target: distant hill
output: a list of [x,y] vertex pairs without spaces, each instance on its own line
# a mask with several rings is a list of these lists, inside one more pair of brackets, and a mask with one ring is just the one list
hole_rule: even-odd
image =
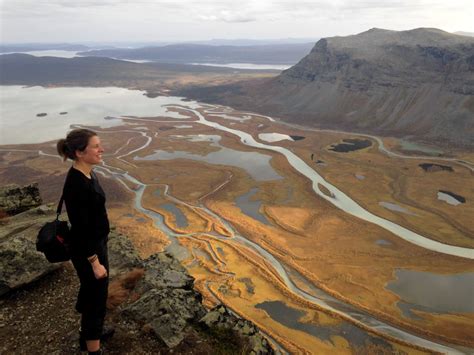
[[309,53],[315,42],[309,43],[281,44],[242,46],[187,44],[179,44],[156,47],[150,47],[127,49],[119,49],[97,50],[78,53],[83,56],[96,56],[122,59],[141,60],[147,60],[164,63],[213,63],[217,64],[234,63],[275,64],[294,64]]
[[[5,85],[60,85],[69,83],[98,85],[103,81],[123,81],[128,87],[139,84],[140,80],[152,80],[165,74],[171,76],[180,73],[202,74],[209,73],[218,74],[235,73],[237,69],[229,68],[208,67],[196,65],[153,63],[145,63],[141,64],[107,58],[89,57],[64,58],[52,57],[37,57],[26,54],[17,53],[0,55],[0,84]],[[239,69],[238,72],[255,72]]]
[[210,102],[215,102],[274,115],[289,121],[322,127],[361,131],[400,136],[411,135],[421,139],[460,145],[474,146],[474,38],[452,34],[435,29],[422,28],[402,32],[374,29],[354,36],[325,38],[318,41],[310,53],[295,65],[272,79],[246,82],[225,86],[187,89],[179,92],[180,94]]
[[4,85],[12,84],[39,85],[55,84],[59,82],[64,82],[82,80],[104,80],[140,76],[140,71],[144,71],[140,64],[115,60],[107,58],[81,58],[37,57],[26,54],[9,54],[0,56],[0,83]]
[[274,76],[277,71],[267,70],[250,70],[194,65],[158,63],[137,63],[98,57],[80,57],[70,58],[48,57],[36,57],[31,55],[18,53],[12,54],[0,55],[0,85],[16,85],[95,86],[114,86],[155,90],[164,86],[174,88],[194,82],[214,82],[235,81],[250,77]]

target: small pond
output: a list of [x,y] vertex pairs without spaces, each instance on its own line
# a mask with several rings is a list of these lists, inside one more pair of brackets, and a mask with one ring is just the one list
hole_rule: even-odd
[[474,273],[471,272],[446,275],[412,270],[398,269],[395,274],[396,278],[385,287],[398,295],[402,298],[402,304],[397,305],[404,311],[404,314],[408,314],[407,309],[417,309],[434,313],[474,313]]
[[383,202],[379,202],[379,205],[383,207],[392,211],[404,213],[410,215],[416,216],[418,215],[403,207],[394,203],[387,202],[381,201]]
[[258,188],[252,188],[249,192],[236,198],[236,203],[237,205],[245,215],[249,216],[258,221],[264,224],[269,225],[271,224],[267,219],[265,215],[259,212],[262,204],[261,200],[256,200],[252,197],[258,192]]
[[428,172],[447,171],[452,172],[454,171],[452,167],[450,166],[443,165],[431,163],[422,163],[418,165],[425,171]]
[[177,208],[175,204],[170,203],[166,203],[159,206],[159,207],[166,210],[166,211],[170,212],[174,215],[175,219],[176,226],[180,228],[184,228],[188,226],[188,221],[186,217],[182,211],[178,208]]
[[367,139],[359,139],[356,138],[352,139],[343,139],[343,143],[339,143],[331,145],[328,149],[332,151],[345,153],[359,150],[370,147],[372,144],[371,140]]
[[376,242],[377,245],[382,246],[387,246],[387,247],[392,245],[392,243],[391,242],[384,239],[378,239]]
[[264,141],[269,142],[275,142],[285,140],[294,141],[294,139],[290,136],[286,134],[276,133],[260,133],[258,136],[258,138]]
[[401,149],[407,151],[415,151],[425,153],[431,155],[440,155],[444,152],[443,151],[437,148],[422,144],[412,142],[402,139],[399,141],[400,147]]
[[465,203],[467,201],[464,197],[446,190],[439,190],[437,194],[438,199],[444,201],[449,204],[454,206]]
[[268,301],[256,305],[255,308],[264,310],[274,320],[291,329],[302,331],[320,339],[334,344],[332,340],[332,336],[339,336],[348,340],[352,347],[356,346],[360,347],[367,346],[371,344],[377,345],[387,349],[391,349],[391,345],[383,339],[375,336],[347,322],[342,322],[336,325],[329,326],[305,323],[299,320],[307,314],[300,310],[288,306],[284,303],[280,301]]

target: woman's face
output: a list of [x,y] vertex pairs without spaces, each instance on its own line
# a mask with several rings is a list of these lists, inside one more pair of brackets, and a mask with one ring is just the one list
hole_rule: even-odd
[[86,148],[83,152],[79,151],[76,151],[76,155],[78,160],[82,162],[86,163],[90,165],[94,165],[99,164],[102,160],[102,154],[104,150],[101,144],[99,136],[92,136],[89,140],[88,144]]

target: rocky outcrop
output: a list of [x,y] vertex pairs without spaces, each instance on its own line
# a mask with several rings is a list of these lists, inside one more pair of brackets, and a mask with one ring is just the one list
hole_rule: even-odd
[[[202,304],[202,296],[193,289],[193,279],[179,262],[166,253],[160,253],[151,256],[137,265],[145,270],[144,275],[136,286],[135,291],[142,295],[137,301],[125,307],[122,312],[124,316],[130,318],[143,324],[159,338],[168,347],[173,348],[180,344],[186,336],[186,331],[189,326],[205,315],[206,311]],[[123,256],[120,261],[130,264]],[[132,258],[134,265],[135,261],[134,254],[129,254]],[[111,238],[111,242],[115,243],[115,238]],[[111,247],[112,254],[115,248]]]
[[31,184],[23,187],[13,184],[0,187],[0,211],[3,211],[9,215],[14,215],[32,208],[41,205],[42,201],[39,193],[38,184]]
[[256,326],[251,322],[241,318],[231,312],[228,308],[223,305],[219,305],[207,313],[199,322],[211,329],[213,328],[231,330],[237,333],[241,338],[247,338],[249,346],[246,353],[251,354],[264,354],[273,353],[266,339],[262,335]]
[[[202,296],[194,290],[193,285],[194,280],[187,272],[177,259],[166,253],[161,253],[150,256],[139,265],[146,271],[134,290],[142,295],[138,300],[122,308],[122,315],[143,325],[143,328],[154,333],[167,347],[173,348],[179,345],[186,337],[190,328],[200,326],[210,331],[219,330],[225,330],[237,337],[241,338],[248,347],[245,352],[252,354],[270,354],[274,351],[255,325],[250,322],[232,314],[226,307],[222,305],[210,311],[206,310],[202,304]],[[112,246],[115,238],[111,237]],[[126,264],[126,258],[122,258]],[[110,251],[114,252],[112,247]]]
[[206,314],[206,311],[202,305],[200,295],[192,290],[169,288],[152,289],[144,294],[140,299],[129,306],[124,310],[124,314],[147,325],[168,347],[173,348],[180,344],[186,336],[186,329],[192,323]]
[[45,206],[41,206],[11,217],[2,219],[0,226],[0,296],[12,290],[23,286],[37,280],[47,274],[59,268],[61,264],[52,264],[47,261],[42,253],[37,252],[35,244],[37,234],[42,225],[55,217],[55,210],[51,207]]
[[142,261],[134,247],[130,239],[116,232],[115,228],[113,225],[109,236],[108,247],[109,270],[111,279],[133,269],[142,267]]

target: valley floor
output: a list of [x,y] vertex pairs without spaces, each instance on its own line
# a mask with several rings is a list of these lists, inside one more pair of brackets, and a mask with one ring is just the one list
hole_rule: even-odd
[[[470,152],[448,157],[418,157],[408,154],[395,138],[382,140],[388,151],[398,151],[398,157],[386,153],[376,138],[341,132],[308,130],[283,125],[263,116],[212,105],[187,106],[185,102],[167,108],[183,116],[180,120],[163,117],[126,118],[122,127],[97,128],[108,154],[104,165],[96,167],[107,193],[110,216],[117,229],[130,237],[143,257],[167,248],[178,256],[196,280],[196,285],[209,307],[222,302],[244,317],[250,319],[284,348],[293,353],[425,353],[427,348],[433,351],[464,351],[474,348],[472,295],[469,283],[457,281],[458,275],[474,275],[474,226],[470,218],[474,214],[473,167]],[[62,164],[50,143],[0,147],[0,184],[39,181],[47,201],[55,200],[69,164]],[[459,247],[471,254],[473,258],[453,256],[411,243],[383,227],[352,215],[336,204],[339,189],[366,211],[447,247]],[[314,186],[305,175],[294,168],[282,152],[293,153],[309,171],[319,174],[322,181]],[[443,279],[467,297],[457,299],[459,306],[449,302],[450,290],[442,289]],[[291,138],[270,143],[258,137],[263,133],[280,133]],[[361,144],[366,147],[340,153],[333,148],[349,142],[349,146]],[[464,202],[455,203],[439,191],[462,197]],[[384,332],[384,326],[401,329],[407,334]],[[430,299],[429,294],[438,294],[439,298]],[[421,285],[419,280],[435,280]]]

